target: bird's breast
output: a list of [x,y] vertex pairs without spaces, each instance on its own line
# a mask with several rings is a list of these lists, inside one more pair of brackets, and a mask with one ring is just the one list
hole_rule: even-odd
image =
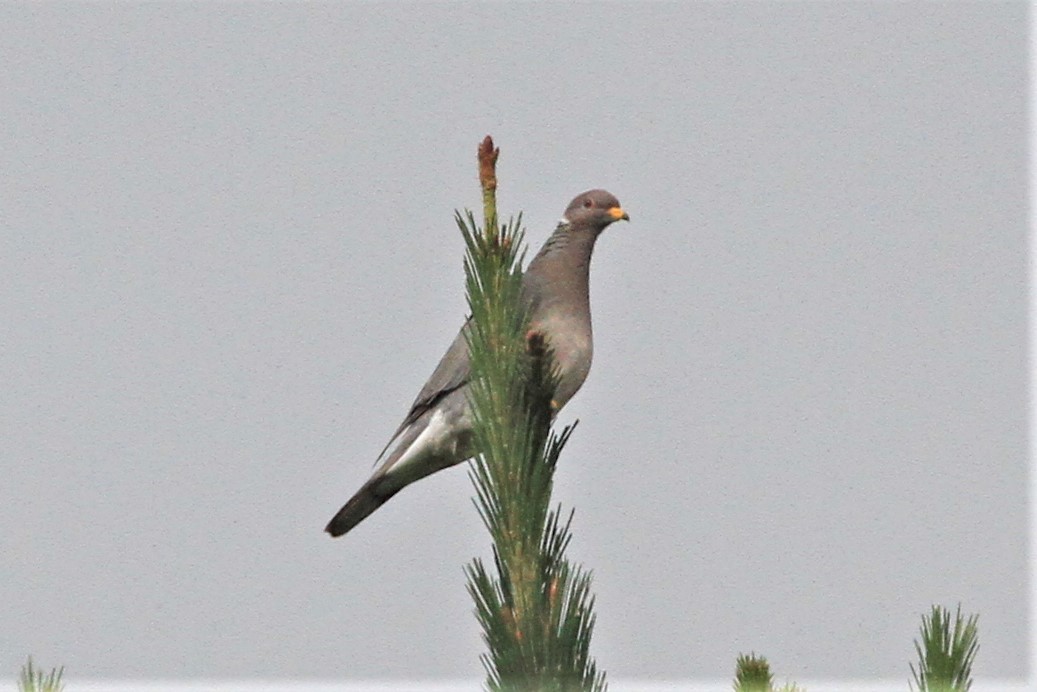
[[544,334],[553,353],[560,381],[554,398],[559,409],[576,393],[585,381],[590,369],[593,352],[592,333],[589,321],[577,319],[563,313],[531,322],[531,328]]

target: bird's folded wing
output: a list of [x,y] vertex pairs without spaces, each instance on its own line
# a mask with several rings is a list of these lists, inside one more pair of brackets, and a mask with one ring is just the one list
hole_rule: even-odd
[[443,397],[465,385],[469,381],[470,369],[468,351],[465,334],[470,322],[469,318],[436,367],[433,373],[414,401],[408,413],[385,449],[389,448],[400,434],[426,412],[434,407]]

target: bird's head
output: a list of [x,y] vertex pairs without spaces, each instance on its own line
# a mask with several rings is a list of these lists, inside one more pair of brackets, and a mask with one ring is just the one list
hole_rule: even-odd
[[619,220],[629,220],[629,216],[622,208],[617,198],[605,190],[596,189],[585,192],[574,198],[565,211],[564,218],[570,225],[577,227],[588,227],[599,232],[612,223]]

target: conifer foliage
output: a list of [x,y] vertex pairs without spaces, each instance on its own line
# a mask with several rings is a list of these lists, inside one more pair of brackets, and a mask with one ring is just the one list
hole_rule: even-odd
[[959,603],[952,623],[949,609],[934,604],[928,617],[923,614],[921,630],[922,642],[913,642],[919,658],[918,669],[910,665],[914,683],[920,692],[968,692],[972,685],[972,668],[978,649],[978,615],[963,616]]
[[497,224],[495,164],[499,153],[488,136],[478,148],[484,207],[484,226],[480,228],[471,212],[456,217],[467,247],[464,263],[471,320],[467,335],[471,366],[470,403],[474,417],[473,444],[480,452],[469,470],[476,492],[475,504],[493,541],[493,565],[489,568],[477,557],[465,569],[488,651],[482,657],[490,690],[605,690],[605,678],[590,657],[589,648],[594,622],[590,574],[566,560],[572,515],[550,505],[553,475],[560,453],[573,429],[571,425],[558,434],[551,431],[552,399],[556,384],[552,355],[541,334],[528,332],[526,311],[521,298],[522,262],[524,254],[521,216],[501,226]]

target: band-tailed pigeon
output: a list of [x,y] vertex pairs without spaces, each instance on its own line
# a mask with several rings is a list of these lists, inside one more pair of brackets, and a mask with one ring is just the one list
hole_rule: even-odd
[[[592,333],[588,286],[590,259],[597,236],[614,221],[630,219],[613,195],[603,190],[592,190],[577,196],[569,205],[557,227],[523,274],[522,297],[528,302],[531,330],[543,334],[553,351],[559,379],[554,401],[559,410],[579,389],[588,375],[592,357]],[[409,412],[377,460],[374,474],[329,522],[325,530],[334,537],[344,535],[405,486],[435,472],[466,460],[476,453],[471,444],[472,422],[465,391],[471,373],[463,327],[412,405]]]

